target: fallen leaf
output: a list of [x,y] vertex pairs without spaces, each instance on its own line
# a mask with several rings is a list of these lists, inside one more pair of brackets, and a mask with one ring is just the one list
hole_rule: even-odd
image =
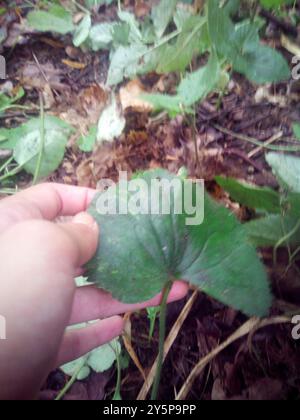
[[125,86],[120,89],[120,100],[122,107],[124,111],[129,108],[133,108],[137,112],[150,112],[153,110],[153,106],[147,102],[141,99],[141,95],[145,94],[147,92],[143,88],[141,82],[137,79],[131,81]]
[[66,59],[63,59],[62,62],[64,64],[71,68],[81,70],[85,68],[86,66],[86,64],[84,63],[82,63]]

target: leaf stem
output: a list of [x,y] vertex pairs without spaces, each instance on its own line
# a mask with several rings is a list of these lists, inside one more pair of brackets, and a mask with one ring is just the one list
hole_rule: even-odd
[[87,358],[84,358],[80,364],[79,364],[77,369],[74,372],[71,378],[66,384],[63,388],[59,393],[55,399],[55,401],[58,401],[62,399],[72,386],[75,382],[79,373],[84,366],[85,366]]
[[158,392],[160,383],[162,368],[164,357],[164,344],[166,332],[166,325],[167,305],[167,301],[173,282],[169,281],[164,288],[160,308],[161,309],[159,323],[159,352],[158,357],[157,368],[153,386],[151,396],[151,400],[153,401],[157,400]]
[[39,152],[36,166],[34,176],[32,183],[34,186],[37,182],[39,177],[41,166],[44,151],[45,141],[45,126],[44,109],[44,105],[42,95],[40,92],[40,143],[40,148]]

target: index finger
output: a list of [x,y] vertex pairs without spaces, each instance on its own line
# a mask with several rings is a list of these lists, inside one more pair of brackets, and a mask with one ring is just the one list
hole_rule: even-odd
[[53,183],[48,183],[35,186],[16,194],[16,195],[0,201],[0,232],[16,222],[34,219],[40,219],[53,220],[59,216],[73,216],[86,210],[96,193],[96,190],[83,187],[78,187]]

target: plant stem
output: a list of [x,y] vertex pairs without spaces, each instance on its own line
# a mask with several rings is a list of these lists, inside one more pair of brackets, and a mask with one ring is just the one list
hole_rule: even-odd
[[167,301],[173,282],[169,281],[166,285],[163,291],[162,299],[160,307],[159,333],[159,350],[156,373],[153,385],[151,396],[151,400],[153,401],[157,400],[158,393],[164,357],[164,344],[166,332],[166,325],[167,305]]
[[121,393],[121,370],[120,355],[117,349],[113,347],[112,347],[114,351],[116,356],[117,372],[117,381],[113,398],[111,399],[114,401],[118,401],[122,400]]
[[221,126],[217,124],[212,125],[219,131],[234,138],[251,143],[264,149],[272,150],[273,151],[294,152],[300,152],[300,146],[278,146],[268,145],[257,140],[257,139],[244,135],[236,133]]
[[13,176],[18,174],[23,168],[24,165],[20,165],[18,166],[14,169],[4,175],[0,177],[0,182],[1,182]]
[[37,183],[39,177],[41,166],[44,151],[45,141],[45,126],[44,109],[44,105],[42,95],[40,92],[40,143],[40,148],[36,166],[34,176],[32,183],[33,186]]
[[59,393],[55,399],[55,401],[58,401],[62,399],[72,386],[75,382],[79,373],[84,366],[85,366],[87,358],[84,358],[78,367],[73,374],[71,378],[66,384],[64,387]]
[[14,159],[12,155],[0,168],[0,173],[4,171],[7,167],[13,160]]
[[299,220],[293,229],[287,234],[282,238],[279,240],[274,249],[273,256],[274,265],[278,264],[277,263],[277,252],[280,246],[282,245],[290,239],[293,235],[297,233],[297,232],[300,228],[300,220]]

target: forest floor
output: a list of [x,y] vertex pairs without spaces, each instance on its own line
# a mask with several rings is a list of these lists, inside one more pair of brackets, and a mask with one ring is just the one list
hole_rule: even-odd
[[[127,171],[130,175],[138,170],[161,167],[176,173],[184,165],[190,177],[205,180],[210,193],[234,212],[242,222],[252,217],[251,211],[231,201],[228,195],[214,181],[215,175],[227,175],[263,186],[277,187],[277,182],[264,158],[264,150],[247,141],[248,137],[264,142],[273,138],[292,137],[292,123],[300,118],[299,92],[287,82],[261,88],[235,73],[223,98],[212,94],[196,108],[196,135],[183,117],[179,116],[172,120],[165,113],[156,118],[143,107],[130,102],[131,92],[138,86],[150,91],[162,85],[166,91],[171,91],[176,81],[173,75],[164,76],[149,74],[139,80],[123,83],[121,90],[129,92],[125,109],[126,127],[122,135],[113,142],[100,145],[89,154],[78,150],[76,134],[70,139],[63,162],[57,171],[49,177],[49,181],[96,188],[98,180],[105,178],[117,179],[119,171]],[[247,317],[199,292],[195,294],[192,290],[185,300],[169,305],[167,318],[168,332],[183,314],[183,308],[187,311],[182,327],[176,331],[176,337],[165,361],[159,398],[173,401],[180,389],[187,399],[248,399],[300,399],[300,343],[291,338],[291,324],[278,321],[283,314],[296,313],[300,303],[300,264],[285,272],[289,261],[285,250],[279,252],[278,264],[274,268],[272,249],[260,249],[260,254],[270,275],[275,298],[270,316],[270,325],[249,331],[245,336],[236,340],[204,365],[190,383],[185,382],[197,363],[247,322]],[[108,94],[103,88],[108,68],[108,53],[83,52],[72,45],[71,39],[54,37],[49,34],[31,33],[10,51],[7,62],[8,80],[17,83],[26,90],[26,104],[38,104],[37,89],[42,91],[47,111],[76,127],[79,131],[96,123],[101,112],[107,104]],[[130,315],[132,346],[147,377],[157,355],[158,339],[157,324],[152,341],[148,340],[149,322],[145,311]],[[85,381],[75,383],[65,399],[110,399],[113,393],[116,381],[115,368],[105,373],[93,374]],[[128,366],[122,372],[121,394],[124,399],[136,399],[145,381],[134,361],[130,360]],[[67,381],[66,376],[59,370],[50,375],[40,395],[40,399],[53,399]],[[24,121],[24,113],[14,111],[6,114],[0,121],[1,126],[12,127]],[[18,181],[20,187],[28,183],[28,175],[20,175]],[[16,36],[10,26],[17,18],[12,16],[8,26],[12,38]],[[103,8],[103,13],[115,13],[113,8]],[[84,63],[81,69],[74,68],[73,62]],[[195,153],[194,134],[197,142],[197,154]],[[40,114],[38,108],[30,114]]]

